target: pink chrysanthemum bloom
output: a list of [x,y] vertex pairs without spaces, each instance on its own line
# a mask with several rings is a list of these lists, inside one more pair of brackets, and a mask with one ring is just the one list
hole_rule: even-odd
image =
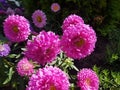
[[62,28],[63,32],[67,27],[72,26],[76,26],[78,24],[82,23],[83,25],[84,21],[80,16],[73,14],[72,14],[70,15],[66,18],[65,19],[63,22]]
[[44,12],[40,10],[36,10],[32,15],[33,23],[39,28],[41,28],[45,26],[46,24],[46,20],[47,20],[46,16]]
[[91,52],[93,52],[95,47],[96,39],[97,41],[96,34],[92,28],[93,27],[90,27],[89,25],[81,24],[77,25],[79,26],[70,26],[64,31],[61,41],[62,50],[64,51],[67,56],[75,59],[80,59],[86,57],[86,56],[91,54]]
[[54,12],[58,12],[60,9],[60,5],[57,3],[53,3],[51,6],[51,10]]
[[6,17],[4,24],[3,22],[4,26],[4,33],[7,38],[13,42],[21,42],[26,40],[26,38],[27,40],[30,33],[30,26],[28,20],[22,16],[16,15],[10,15],[7,19]]
[[69,90],[70,83],[69,82],[67,75],[64,73],[66,72],[64,72],[60,69],[59,68],[50,66],[51,67],[46,67],[42,69],[39,69],[37,73],[32,75],[29,82],[28,83],[28,88],[27,86],[26,90]]
[[17,71],[20,76],[28,76],[32,75],[34,71],[34,67],[32,63],[29,62],[27,58],[24,57],[24,58],[19,61],[17,65]]
[[98,90],[99,88],[99,79],[95,72],[94,71],[90,69],[85,68],[83,69],[79,72],[78,71],[77,77],[78,81],[78,85],[81,89],[82,90]]
[[54,35],[56,34],[50,31],[48,32],[42,31],[34,38],[32,39],[34,40],[30,40],[27,42],[26,51],[24,52],[26,57],[27,57],[33,60],[33,61],[37,61],[38,63],[43,65],[47,63],[47,62],[51,62],[52,61],[56,58],[57,54],[59,54],[60,50],[60,41],[57,35]]

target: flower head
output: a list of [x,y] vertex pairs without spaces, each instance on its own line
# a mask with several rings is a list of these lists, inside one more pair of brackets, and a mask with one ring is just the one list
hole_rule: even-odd
[[51,67],[46,67],[42,69],[39,69],[37,73],[32,75],[29,82],[28,81],[28,86],[26,90],[69,90],[69,85],[70,85],[67,75],[60,69],[59,68],[50,66]]
[[98,90],[99,86],[99,79],[95,72],[94,71],[90,69],[85,68],[83,69],[79,72],[78,71],[77,77],[78,81],[78,85],[81,89],[82,90]]
[[9,15],[15,14],[15,12],[12,8],[8,7],[10,8],[7,8],[6,14]]
[[0,45],[0,57],[5,56],[7,56],[9,54],[10,50],[10,48],[8,44],[2,44],[4,45]]
[[39,28],[41,28],[45,26],[46,24],[46,20],[47,20],[46,16],[44,12],[40,10],[36,10],[32,15],[33,23]]
[[57,35],[55,35],[55,33],[49,31],[49,32],[42,31],[41,33],[34,38],[32,39],[34,40],[30,40],[27,42],[26,51],[24,52],[26,57],[27,57],[33,60],[34,61],[36,61],[40,64],[45,64],[45,63],[53,61],[56,57],[57,55],[60,51],[60,41]]
[[80,16],[73,14],[70,15],[66,18],[65,19],[63,22],[62,28],[63,30],[64,31],[67,27],[72,26],[76,26],[78,24],[82,23],[83,25],[84,21]]
[[60,9],[60,5],[57,3],[52,3],[51,8],[52,11],[54,12],[58,12]]
[[96,38],[96,34],[92,28],[93,27],[90,27],[89,25],[81,24],[77,25],[79,26],[70,26],[66,29],[64,31],[61,41],[62,49],[68,57],[70,57],[76,59],[80,59],[86,57],[86,56],[91,54],[92,52],[93,50],[94,52],[95,44],[97,39]]
[[27,58],[24,57],[24,58],[19,61],[17,65],[17,70],[19,75],[22,76],[27,76],[31,75],[34,71],[34,69],[32,68],[34,68],[33,64],[29,62]]
[[28,20],[23,17],[24,16],[14,15],[10,15],[10,17],[9,15],[7,19],[6,17],[4,24],[3,22],[4,26],[4,33],[5,35],[10,41],[15,42],[21,42],[27,40],[30,33],[30,26]]

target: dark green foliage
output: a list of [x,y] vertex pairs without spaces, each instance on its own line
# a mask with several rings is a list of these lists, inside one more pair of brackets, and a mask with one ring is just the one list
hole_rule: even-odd
[[93,68],[94,71],[96,71],[99,77],[100,81],[100,90],[119,90],[120,86],[120,70],[119,66],[120,62],[116,62],[119,64],[113,63],[116,65],[107,65],[106,63],[106,66],[100,67],[99,68],[95,66]]
[[120,49],[120,29],[116,29],[116,30],[111,31],[108,37],[109,39],[109,43],[107,43],[106,52],[107,56],[106,54],[106,60],[110,63],[114,62],[115,61],[119,61],[120,59],[120,51],[119,53]]
[[6,85],[7,84],[11,81],[12,77],[12,76],[14,73],[13,67],[13,63],[8,62],[6,59],[4,59],[0,58],[0,76],[1,74],[0,79],[0,86]]

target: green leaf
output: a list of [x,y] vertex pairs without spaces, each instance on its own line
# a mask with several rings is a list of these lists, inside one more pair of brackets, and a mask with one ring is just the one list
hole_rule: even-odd
[[111,87],[110,90],[120,90],[120,87]]
[[8,58],[9,57],[10,58],[14,58],[18,55],[14,54],[9,54]]
[[70,66],[77,71],[79,71],[79,69],[74,65]]
[[22,51],[26,51],[26,48],[21,48]]
[[109,71],[107,70],[103,70],[102,73],[106,76],[110,75],[109,74]]
[[7,61],[9,60],[3,59],[4,65],[5,66],[9,67],[13,67],[14,65],[14,63]]
[[119,86],[120,84],[120,72],[116,72],[115,75],[114,80]]
[[93,69],[97,74],[98,74],[100,70],[100,68],[95,65],[94,64]]
[[14,72],[13,69],[13,67],[10,67],[8,74],[8,75],[7,79],[2,83],[4,84],[8,84],[6,83],[10,82],[11,79]]
[[117,60],[119,58],[117,54],[112,54],[112,59]]
[[75,90],[75,86],[74,83],[71,83],[70,87],[71,89],[69,90]]

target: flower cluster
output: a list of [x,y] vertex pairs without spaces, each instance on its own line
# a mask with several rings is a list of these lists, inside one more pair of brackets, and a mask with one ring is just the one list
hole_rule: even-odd
[[29,83],[28,81],[28,86],[26,90],[69,90],[70,83],[69,82],[67,75],[60,69],[59,68],[50,66],[51,67],[46,67],[42,69],[39,69],[35,75],[34,73],[31,77]]
[[50,31],[48,32],[42,31],[34,38],[32,39],[34,40],[29,40],[27,43],[26,47],[26,51],[24,52],[26,57],[27,57],[33,60],[33,61],[37,61],[38,63],[43,65],[54,60],[56,57],[58,53],[59,55],[60,49],[60,41],[57,35],[54,35],[56,34]]
[[75,59],[80,59],[86,57],[88,55],[90,55],[93,50],[94,50],[96,41],[97,40],[96,38],[96,34],[93,29],[93,28],[88,25],[84,24],[84,22],[81,17],[74,15],[70,15],[69,17],[64,20],[63,25],[63,35],[61,41],[62,50],[64,51],[67,56]]
[[[6,44],[0,45],[0,58],[4,56],[6,56],[11,52],[16,54],[13,54],[13,61],[15,58],[18,63],[17,62],[16,69],[17,71],[20,76],[25,76],[29,77],[28,85],[25,90],[69,90],[70,88],[70,84],[68,75],[64,72],[64,68],[68,68],[68,67],[77,69],[74,69],[78,71],[78,69],[74,66],[72,65],[75,64],[71,61],[67,60],[69,57],[73,59],[80,59],[85,57],[91,54],[94,50],[97,39],[96,34],[93,28],[90,26],[84,23],[84,20],[79,16],[75,14],[72,14],[67,17],[63,22],[61,28],[63,32],[63,35],[59,36],[54,33],[55,32],[49,31],[48,32],[43,29],[47,24],[47,19],[46,15],[42,10],[38,10],[34,11],[31,17],[32,20],[34,24],[37,28],[34,29],[26,18],[15,13],[13,12],[15,11],[10,8],[9,7],[7,12],[9,16],[4,20],[3,25],[3,31],[7,39],[12,43],[18,43],[10,46],[15,48],[12,52],[8,44]],[[77,83],[81,90],[98,90],[99,86],[99,80],[95,72],[90,69],[85,68],[79,71],[77,76],[78,81]],[[51,4],[51,10],[54,12],[58,12],[61,8],[59,4],[58,3],[55,3]],[[24,55],[23,56],[21,55],[17,57],[17,54],[20,52],[15,52],[15,50],[21,47],[16,48],[17,46],[18,45],[22,45],[25,47],[20,50],[24,50],[25,51],[19,53]],[[64,54],[67,54],[65,55],[59,55],[60,51]],[[38,30],[40,29],[39,33],[35,31]],[[22,58],[23,59],[18,60],[18,58]],[[32,60],[32,64],[30,61],[28,60]],[[61,61],[62,63],[59,63],[60,59]],[[67,61],[67,66],[66,65],[65,61],[66,63]],[[62,60],[64,61],[63,63]]]

